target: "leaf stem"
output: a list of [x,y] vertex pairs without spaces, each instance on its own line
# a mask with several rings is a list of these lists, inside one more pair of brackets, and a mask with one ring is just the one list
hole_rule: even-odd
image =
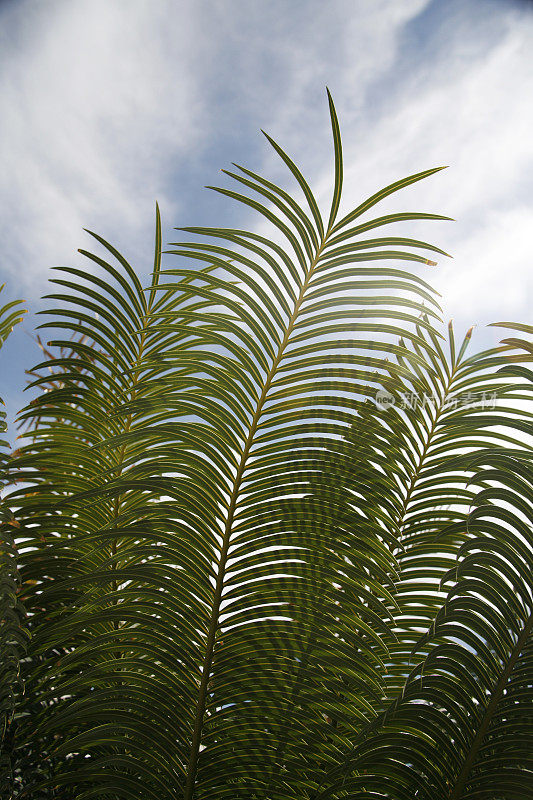
[[328,229],[310,265],[291,314],[286,330],[264,384],[245,442],[241,458],[234,481],[229,503],[228,512],[218,564],[218,571],[204,658],[197,705],[184,796],[184,800],[193,800],[206,704],[207,692],[210,679],[219,620],[226,565],[230,545],[234,517],[243,477],[249,455],[259,423],[262,412],[271,384],[288,343],[310,281],[330,232]]

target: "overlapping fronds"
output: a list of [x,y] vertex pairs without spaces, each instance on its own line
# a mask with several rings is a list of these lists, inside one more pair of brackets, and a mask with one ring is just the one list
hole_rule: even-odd
[[407,346],[398,360],[403,372],[392,372],[383,392],[360,404],[360,414],[350,433],[352,452],[348,452],[360,481],[360,509],[369,526],[387,530],[397,541],[395,552],[397,571],[393,589],[394,603],[389,610],[395,621],[387,643],[391,657],[387,663],[387,699],[396,697],[410,671],[411,650],[431,625],[446,596],[440,582],[443,576],[455,563],[459,549],[467,536],[466,520],[477,489],[471,481],[484,453],[509,448],[526,451],[531,447],[525,436],[533,421],[527,389],[518,385],[503,366],[508,363],[508,354],[500,348],[468,355],[471,330],[458,345],[450,323],[446,345],[434,331],[419,331],[423,346],[417,344],[414,353],[424,358],[425,366],[412,359],[413,350]]
[[353,752],[348,764],[324,792],[323,797],[378,798],[397,800],[418,797],[428,800],[473,800],[480,797],[489,800],[521,800],[531,796],[533,773],[533,717],[531,706],[533,675],[532,534],[533,510],[531,504],[533,472],[530,459],[501,455],[494,469],[486,468],[480,476],[484,483],[495,481],[497,485],[481,490],[467,524],[472,537],[461,547],[457,566],[445,577],[451,588],[424,645],[429,654],[413,669],[402,694],[376,731],[369,731]]
[[[363,732],[345,763],[331,771],[318,797],[376,798],[399,800],[416,797],[426,800],[517,800],[533,796],[533,708],[533,481],[531,408],[533,373],[524,366],[501,367],[496,377],[516,380],[514,398],[522,401],[514,410],[521,446],[510,440],[505,449],[494,445],[472,451],[465,464],[478,471],[468,487],[476,492],[466,520],[450,518],[439,536],[428,542],[440,557],[448,536],[460,538],[454,565],[441,576],[446,596],[427,632],[427,619],[420,620],[418,642],[407,635],[404,646],[412,645],[410,655],[411,671],[398,697]],[[422,556],[418,580],[433,578],[426,556]],[[497,420],[512,426],[513,419],[500,404]],[[528,342],[507,339],[504,345],[531,350]],[[430,584],[419,591],[421,599],[432,595]],[[516,361],[520,358],[504,351],[504,360]],[[525,325],[517,328],[530,333]]]
[[[179,720],[169,722],[169,705],[178,694],[179,641],[171,641],[177,622],[189,609],[176,609],[170,600],[180,592],[178,585],[168,598],[164,585],[185,581],[182,562],[172,558],[173,523],[168,504],[153,505],[174,483],[163,478],[164,465],[147,460],[159,414],[132,413],[128,407],[142,396],[165,398],[165,388],[157,378],[168,369],[164,363],[150,369],[151,383],[142,383],[147,373],[139,368],[144,355],[157,357],[162,345],[160,333],[150,328],[152,309],[174,309],[186,300],[185,292],[148,297],[131,266],[109,245],[95,236],[117,264],[89,252],[85,255],[101,268],[100,275],[69,268],[54,283],[63,289],[50,297],[62,305],[44,327],[69,333],[69,340],[54,339],[49,348],[59,347],[59,355],[36,366],[34,372],[43,374],[31,384],[45,389],[19,417],[27,432],[12,466],[23,486],[11,492],[11,501],[20,506],[24,590],[33,636],[27,671],[27,702],[20,723],[17,777],[19,791],[32,797],[54,797],[58,785],[64,797],[77,797],[81,786],[94,786],[98,769],[84,760],[83,752],[63,752],[58,745],[70,743],[89,728],[105,763],[110,752],[128,752],[134,769],[138,753],[150,752],[142,727],[152,725],[152,755],[161,750],[154,731],[169,741]],[[157,283],[161,248],[160,219],[157,215],[154,279]],[[164,777],[151,779],[146,786],[168,782],[174,773],[172,763],[161,767]],[[164,344],[172,346],[182,338],[179,334],[164,337]],[[140,740],[128,742],[136,721]],[[75,773],[77,784],[62,778],[61,772]],[[124,771],[124,785],[131,788],[130,767]],[[189,621],[184,619],[184,632],[190,632]]]
[[[61,268],[44,326],[53,341],[41,345],[46,360],[30,371],[37,396],[19,415],[25,437],[11,464],[23,598],[33,638],[23,665],[26,698],[18,711],[12,797],[30,800],[319,800],[370,798],[386,800],[511,800],[526,797],[531,776],[532,560],[531,370],[531,345],[514,336],[501,348],[469,355],[470,333],[457,345],[452,329],[444,344],[434,294],[420,273],[440,248],[396,234],[396,223],[446,218],[423,213],[373,214],[379,201],[437,171],[428,170],[392,184],[341,216],[343,176],[341,139],[335,110],[329,97],[335,159],[333,198],[325,216],[294,161],[267,135],[297,185],[295,195],[242,166],[225,173],[234,183],[215,190],[252,211],[261,223],[252,230],[188,227],[162,260],[161,225],[157,210],[153,277],[147,288],[122,254],[94,233],[98,252],[84,251],[89,269]],[[12,526],[8,526],[4,633],[14,642],[0,710],[7,724],[13,717],[13,684],[20,655]],[[529,335],[532,327],[500,323]]]
[[422,251],[442,252],[421,241],[380,233],[381,228],[401,221],[443,218],[432,214],[404,213],[360,219],[385,197],[438,171],[432,169],[388,186],[339,219],[342,184],[342,154],[336,113],[330,100],[335,156],[334,193],[326,219],[296,165],[271,141],[296,180],[306,206],[279,187],[243,167],[229,174],[247,194],[222,187],[216,191],[247,206],[272,224],[272,237],[237,229],[188,228],[189,240],[172,246],[172,267],[162,270],[159,223],[153,283],[145,292],[129,262],[97,236],[113,260],[85,252],[102,275],[64,268],[49,326],[72,336],[52,343],[76,354],[45,363],[61,377],[51,386],[49,373],[33,382],[47,390],[20,415],[32,432],[14,465],[26,483],[11,494],[21,511],[25,598],[31,613],[33,641],[27,693],[37,702],[21,721],[19,797],[93,798],[299,798],[313,797],[329,764],[335,763],[382,698],[397,533],[362,524],[358,502],[359,478],[345,462],[346,436],[356,416],[356,401],[384,386],[393,367],[384,365],[385,353],[402,354],[408,342],[415,363],[438,314],[432,291],[422,277],[399,266],[400,262],[432,263]]
[[[508,355],[509,361],[526,362],[533,360],[533,344],[532,340],[523,339],[516,336],[507,338],[502,340],[502,344],[512,348],[516,348],[526,353],[520,352],[514,356]],[[524,333],[533,337],[533,326],[521,323],[505,322],[498,323],[493,323],[493,326],[511,329],[520,333]]]
[[[11,792],[12,783],[11,756],[16,687],[19,679],[19,663],[24,650],[26,639],[23,610],[17,599],[18,576],[17,567],[17,556],[13,532],[17,523],[11,511],[0,497],[0,793],[3,798]],[[0,349],[15,324],[20,322],[24,312],[19,301],[13,301],[0,307]],[[0,490],[4,487],[6,480],[7,458],[9,447],[7,442],[0,440]],[[0,407],[0,435],[6,431],[5,412]],[[0,397],[0,406],[4,405]],[[0,292],[5,288],[0,285]]]

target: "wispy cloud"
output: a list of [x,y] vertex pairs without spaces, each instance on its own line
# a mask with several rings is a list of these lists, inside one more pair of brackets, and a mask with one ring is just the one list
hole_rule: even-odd
[[[150,222],[154,199],[162,190],[169,159],[181,160],[198,145],[202,129],[202,106],[194,77],[206,43],[195,13],[183,14],[169,30],[164,13],[172,6],[168,3],[80,0],[76,2],[20,3],[5,7],[1,17],[2,33],[0,94],[2,103],[0,193],[6,213],[2,217],[2,268],[32,286],[38,273],[79,246],[82,225],[124,230],[133,236]],[[178,198],[165,196],[167,207],[177,204]]]
[[[359,105],[370,83],[393,65],[397,35],[403,24],[427,5],[427,0],[370,0],[305,3],[222,1],[212,3],[133,0],[79,0],[75,3],[53,0],[45,5],[23,0],[3,7],[0,17],[3,35],[0,63],[2,109],[0,193],[8,212],[2,218],[3,270],[36,291],[42,290],[47,265],[66,260],[79,244],[81,226],[102,228],[141,253],[156,195],[174,218],[188,203],[181,180],[189,161],[210,160],[215,150],[223,163],[249,149],[244,137],[257,124],[286,128],[310,162],[317,151],[311,137],[303,138],[307,122],[316,117],[316,99],[323,96],[323,85],[341,75],[356,86]],[[323,103],[320,109],[320,129],[327,132]]]
[[426,234],[454,253],[455,262],[440,266],[433,276],[446,297],[446,313],[468,321],[527,316],[526,288],[531,302],[530,259],[524,232],[533,205],[525,187],[533,169],[532,129],[533,61],[533,15],[530,4],[501,0],[401,0],[264,1],[234,0],[194,1],[151,0],[52,0],[45,4],[22,0],[0,6],[0,95],[2,103],[0,193],[5,211],[2,217],[2,272],[35,296],[43,290],[48,266],[69,261],[82,240],[81,227],[95,228],[148,263],[154,198],[162,201],[167,225],[208,221],[215,214],[224,223],[224,205],[200,192],[200,183],[216,181],[216,168],[238,159],[275,172],[280,168],[253,132],[265,126],[301,161],[326,201],[332,177],[323,160],[330,151],[324,84],[331,85],[342,120],[347,163],[347,201],[355,203],[384,183],[416,170],[447,162],[453,168],[406,194],[405,204],[454,215],[458,223]]

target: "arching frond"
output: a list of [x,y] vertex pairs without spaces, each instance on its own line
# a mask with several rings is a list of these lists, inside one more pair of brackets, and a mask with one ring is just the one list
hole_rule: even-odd
[[[451,569],[439,575],[446,593],[440,608],[434,608],[432,625],[421,619],[418,638],[399,633],[401,648],[394,657],[411,669],[404,686],[387,709],[365,728],[347,759],[331,772],[318,797],[383,798],[389,800],[418,797],[428,800],[508,799],[529,797],[532,783],[532,727],[531,702],[532,682],[533,570],[532,413],[518,407],[513,414],[503,414],[501,405],[495,417],[500,434],[502,421],[517,431],[519,442],[510,439],[502,449],[494,439],[486,446],[471,450],[466,464],[477,473],[467,489],[474,492],[471,511],[464,519],[449,517],[440,534],[428,542],[444,567],[445,539],[459,537],[455,555],[450,551]],[[522,366],[503,366],[495,378],[518,379],[514,395],[531,406],[532,373]],[[422,554],[411,588],[425,579],[415,601],[436,595],[426,583],[433,578],[427,556]],[[509,360],[508,348],[503,349],[502,361]],[[402,659],[402,649],[410,649],[409,658]],[[505,345],[520,346],[521,342],[505,340]]]
[[272,225],[272,236],[238,229],[189,228],[187,241],[171,245],[172,266],[161,268],[160,226],[158,220],[153,281],[145,292],[133,268],[113,247],[95,235],[106,256],[82,250],[99,272],[63,269],[51,298],[58,304],[46,326],[56,331],[51,347],[69,347],[76,354],[45,363],[61,378],[51,387],[49,373],[33,382],[48,389],[20,415],[30,426],[31,438],[14,463],[26,484],[12,492],[12,502],[19,505],[24,545],[24,596],[30,610],[33,635],[27,692],[39,704],[21,724],[20,751],[33,778],[21,778],[21,798],[58,790],[64,798],[286,798],[311,798],[328,765],[336,762],[383,695],[388,609],[396,534],[362,525],[357,503],[358,477],[345,467],[346,436],[355,418],[357,401],[385,384],[392,367],[383,356],[405,352],[399,337],[411,345],[415,363],[438,314],[433,292],[422,277],[400,265],[433,264],[422,252],[442,252],[431,245],[403,237],[363,238],[367,231],[403,220],[440,217],[415,213],[383,216],[359,222],[381,199],[437,171],[428,170],[386,187],[338,221],[342,184],[342,153],[336,113],[330,102],[335,154],[334,193],[329,217],[323,219],[308,184],[288,156],[274,144],[304,194],[305,204],[247,168],[230,173],[239,190],[220,187],[216,191],[250,208]]
[[424,644],[428,655],[412,670],[403,692],[379,726],[357,745],[345,766],[320,796],[401,800],[418,796],[431,800],[458,800],[524,798],[530,796],[533,775],[531,757],[533,743],[531,706],[533,609],[531,592],[533,563],[532,556],[531,459],[501,456],[493,469],[486,468],[480,477],[484,483],[495,479],[501,486],[482,489],[469,520],[470,539],[461,547],[457,566],[445,577],[450,591]]
[[[433,331],[419,333],[424,345],[408,348],[397,359],[401,371],[392,372],[383,392],[373,401],[368,400],[360,404],[360,414],[350,433],[351,449],[348,454],[360,480],[359,500],[362,516],[368,526],[387,531],[397,542],[395,553],[397,573],[393,589],[394,604],[388,608],[396,623],[387,642],[391,657],[387,664],[387,699],[395,698],[410,671],[411,649],[430,627],[445,598],[440,582],[445,573],[454,566],[459,549],[466,536],[466,520],[477,490],[472,481],[483,454],[496,448],[528,451],[530,444],[524,436],[531,428],[533,415],[527,408],[528,394],[502,368],[508,361],[507,353],[499,348],[469,355],[470,330],[459,347],[450,324],[447,344]],[[413,354],[423,356],[424,366],[412,358]]]

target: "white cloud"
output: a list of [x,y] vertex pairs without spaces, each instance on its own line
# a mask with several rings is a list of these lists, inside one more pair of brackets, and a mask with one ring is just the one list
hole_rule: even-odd
[[[217,181],[215,169],[263,145],[251,132],[264,125],[311,175],[325,204],[331,189],[330,147],[324,84],[331,85],[340,115],[345,146],[347,206],[385,183],[429,166],[448,162],[453,168],[391,200],[387,207],[407,206],[451,214],[459,222],[446,226],[426,226],[422,234],[456,255],[431,275],[446,298],[445,312],[468,323],[526,313],[523,291],[531,289],[525,229],[532,206],[526,190],[526,176],[532,171],[533,17],[525,5],[487,0],[441,3],[428,0],[342,0],[304,2],[229,0],[186,2],[135,0],[52,0],[44,6],[23,0],[2,10],[4,40],[0,58],[0,93],[2,100],[0,194],[5,204],[2,268],[38,293],[43,289],[46,266],[67,261],[82,241],[81,226],[94,227],[134,252],[149,254],[153,201],[158,196],[166,210],[166,224],[204,222],[203,210],[189,205],[188,188],[179,183],[186,170],[200,182]],[[278,177],[283,171],[266,147],[247,164]],[[220,220],[223,225],[225,201],[219,201]]]
[[[23,2],[4,10],[0,92],[2,104],[0,192],[8,212],[3,219],[3,268],[31,287],[38,273],[58,258],[67,258],[80,243],[82,226],[104,226],[109,231],[116,228],[133,236],[151,222],[154,199],[161,190],[168,158],[184,158],[188,150],[197,145],[201,129],[202,105],[195,90],[194,73],[202,53],[202,36],[193,13],[182,16],[170,28],[165,25],[165,14],[173,5],[167,1],[152,3],[141,0],[79,0],[75,3],[53,2],[42,4]],[[175,53],[171,70],[168,63],[169,53]]]
[[[294,16],[286,14],[287,3],[273,3],[283,20],[285,10],[286,21],[280,27],[278,40],[267,39],[261,22],[266,4],[256,3],[256,18],[251,20],[248,43],[251,52],[264,48],[271,52],[271,59],[282,63],[284,74],[282,82],[276,84],[276,95],[267,110],[268,129],[281,138],[287,148],[310,158],[310,150],[321,156],[316,146],[317,136],[327,132],[327,111],[324,88],[327,84],[336,98],[344,97],[346,113],[344,117],[345,133],[348,137],[356,115],[360,113],[375,82],[393,67],[403,27],[429,5],[430,0],[372,0],[335,0],[329,3],[294,3]],[[253,90],[261,95],[266,87],[254,85]],[[262,76],[264,83],[268,84],[267,76]]]
[[533,262],[530,237],[533,208],[529,206],[516,206],[509,209],[491,210],[484,215],[483,223],[458,241],[454,266],[447,268],[443,283],[447,308],[452,309],[463,318],[487,322],[496,321],[530,321],[533,292]]

